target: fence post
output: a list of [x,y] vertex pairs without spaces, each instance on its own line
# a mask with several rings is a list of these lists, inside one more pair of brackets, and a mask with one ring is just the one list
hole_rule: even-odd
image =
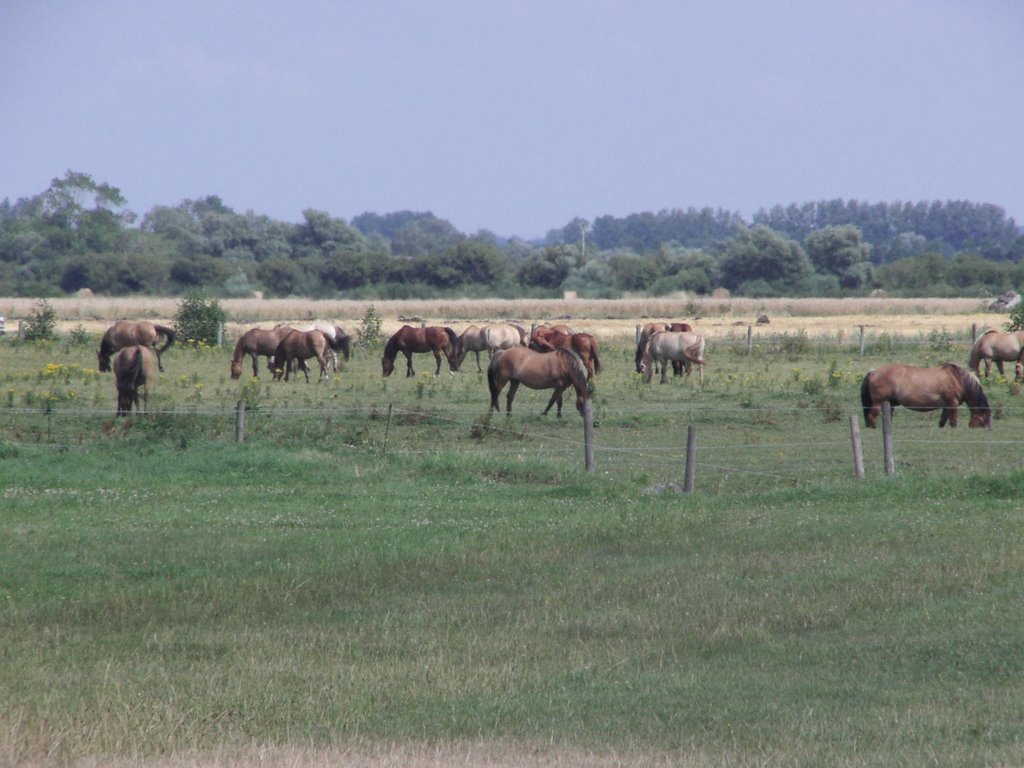
[[246,408],[245,401],[241,399],[237,402],[236,411],[236,443],[243,443],[245,440],[246,414]]
[[850,425],[852,446],[854,461],[855,477],[861,480],[864,476],[863,452],[857,414],[854,413],[850,415]]
[[752,325],[747,325],[747,353],[748,355],[752,354]]
[[860,324],[859,329],[859,353],[862,357],[865,352],[865,326]]
[[217,329],[217,347],[219,348],[223,346],[224,331],[224,327],[222,322],[218,322]]
[[977,338],[977,324],[972,322],[971,327],[971,340],[972,346],[976,342]]
[[587,397],[584,401],[583,406],[584,440],[585,454],[585,467],[587,472],[594,472],[594,446],[592,398]]
[[892,418],[892,407],[890,401],[884,401],[882,405],[883,437],[883,450],[886,476],[891,476],[895,474],[893,451]]
[[382,455],[386,453],[387,446],[390,428],[393,404],[389,403],[384,437],[382,449]]
[[697,430],[695,425],[689,425],[687,435],[687,445],[685,467],[684,492],[689,493],[693,493],[695,484],[695,470]]

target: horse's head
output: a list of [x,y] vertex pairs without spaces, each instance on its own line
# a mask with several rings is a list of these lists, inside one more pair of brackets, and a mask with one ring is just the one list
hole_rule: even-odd
[[242,358],[231,361],[230,368],[230,378],[234,380],[240,378],[242,369]]
[[394,359],[389,358],[385,356],[381,358],[382,368],[382,373],[384,377],[389,377],[392,373],[394,369]]
[[990,428],[992,417],[990,408],[973,408],[971,412],[969,424],[970,428],[980,427],[981,428]]
[[108,372],[111,370],[110,359],[114,351],[112,342],[106,334],[101,341],[99,349],[97,353],[98,365],[99,372]]

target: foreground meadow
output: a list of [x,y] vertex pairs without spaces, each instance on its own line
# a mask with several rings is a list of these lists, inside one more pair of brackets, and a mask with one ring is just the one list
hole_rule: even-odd
[[[645,385],[633,370],[629,339],[607,341],[595,390],[597,472],[584,473],[581,421],[569,402],[562,420],[539,417],[547,396],[521,389],[510,417],[489,415],[486,381],[470,356],[457,376],[423,374],[381,379],[378,349],[358,349],[340,374],[320,383],[229,380],[226,350],[172,347],[146,417],[115,420],[113,384],[95,371],[95,344],[0,345],[2,511],[0,532],[0,762],[15,765],[446,765],[856,765],[1017,764],[1021,753],[1024,557],[1021,544],[1020,394],[1015,383],[993,378],[986,387],[996,415],[993,430],[937,430],[937,414],[897,413],[895,478],[882,476],[880,434],[863,429],[867,479],[853,478],[849,416],[858,412],[859,377],[884,360],[927,363],[967,357],[963,331],[938,327],[908,339],[875,335],[862,356],[854,338],[762,337],[752,350],[723,338],[709,348],[707,379]],[[698,427],[697,493],[679,494],[688,426]],[[237,401],[247,403],[245,443],[234,441]]]

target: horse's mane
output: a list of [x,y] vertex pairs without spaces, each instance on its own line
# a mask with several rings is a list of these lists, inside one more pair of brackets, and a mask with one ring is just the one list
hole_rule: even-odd
[[447,335],[449,339],[451,345],[453,349],[457,349],[459,341],[459,337],[452,328],[446,326],[442,326]]
[[989,408],[989,404],[980,381],[974,373],[968,370],[952,364],[945,364],[951,365],[959,374],[964,393],[964,400],[970,408]]
[[400,341],[400,334],[406,329],[411,327],[405,324],[401,329],[393,334],[389,339],[384,348],[384,357],[393,361],[397,354]]
[[590,398],[590,393],[589,384],[587,378],[587,370],[579,355],[571,350],[560,348],[546,354],[556,354],[565,356],[573,385],[584,398]]

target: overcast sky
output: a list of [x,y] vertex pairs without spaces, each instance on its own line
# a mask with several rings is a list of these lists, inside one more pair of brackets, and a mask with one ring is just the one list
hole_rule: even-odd
[[762,207],[838,198],[880,202],[958,199],[997,204],[1024,226],[1024,3],[1017,0],[776,0],[638,1],[320,0],[285,2],[194,0],[0,0],[0,200],[39,194],[70,169],[119,188],[134,212],[215,194],[232,208],[296,222],[309,207],[349,220],[362,212],[431,211],[469,234],[481,229],[531,239],[573,219],[711,205],[750,216]]

